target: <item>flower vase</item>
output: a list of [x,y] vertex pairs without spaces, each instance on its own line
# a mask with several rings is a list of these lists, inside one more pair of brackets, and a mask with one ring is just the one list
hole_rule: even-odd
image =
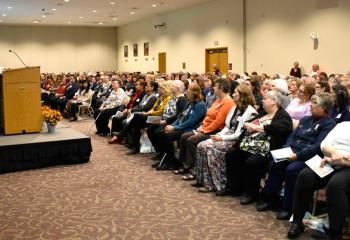
[[50,124],[46,122],[48,133],[54,133],[55,131],[55,126]]

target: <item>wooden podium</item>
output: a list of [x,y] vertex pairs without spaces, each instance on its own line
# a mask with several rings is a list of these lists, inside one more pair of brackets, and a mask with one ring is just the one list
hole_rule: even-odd
[[0,82],[1,124],[2,131],[5,135],[12,134],[16,134],[40,132],[42,128],[41,98],[40,79],[40,67],[27,67],[25,68],[11,69],[3,72],[2,82]]

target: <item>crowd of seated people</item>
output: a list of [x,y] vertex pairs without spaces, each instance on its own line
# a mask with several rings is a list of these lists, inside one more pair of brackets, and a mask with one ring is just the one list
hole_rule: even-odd
[[[167,74],[149,72],[145,74],[137,73],[102,72],[92,73],[42,74],[42,102],[69,116],[71,121],[77,120],[77,110],[80,105],[89,104],[93,108],[97,134],[104,137],[113,136],[107,141],[111,144],[122,144],[130,148],[128,154],[139,154],[141,135],[147,135],[156,153],[152,158],[155,162],[151,165],[158,171],[170,170],[179,175],[186,181],[191,180],[191,185],[203,193],[214,192],[218,196],[230,195],[240,197],[240,204],[245,205],[255,202],[257,211],[278,210],[276,218],[280,220],[287,220],[294,214],[293,222],[288,233],[289,238],[298,237],[304,230],[302,219],[309,206],[314,190],[325,187],[329,214],[329,239],[341,239],[341,234],[349,208],[350,190],[350,173],[349,169],[350,141],[346,133],[349,129],[350,111],[349,97],[350,89],[350,72],[346,74],[326,74],[317,63],[313,65],[309,75],[302,75],[299,63],[295,62],[290,75],[247,73],[241,75],[234,73],[223,75],[218,69],[213,73],[200,74],[183,72]],[[334,166],[336,171],[322,179],[308,168],[305,162],[318,154],[326,162]],[[292,153],[286,161],[275,162],[271,155],[271,150],[279,149],[290,146]],[[280,196],[281,188],[284,194]]]

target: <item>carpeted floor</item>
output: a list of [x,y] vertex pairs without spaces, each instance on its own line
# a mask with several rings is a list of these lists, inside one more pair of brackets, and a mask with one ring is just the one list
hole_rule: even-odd
[[[261,240],[274,239],[285,239],[289,224],[284,221],[275,220],[274,212],[260,213],[256,212],[254,205],[242,207],[237,198],[227,197],[216,197],[212,194],[199,193],[186,182],[170,172],[157,172],[149,166],[153,163],[149,155],[126,155],[127,150],[124,146],[107,144],[107,139],[94,134],[94,129],[88,132],[91,123],[90,119],[72,123],[64,122],[69,126],[92,137],[93,151],[89,164],[57,167],[21,172],[0,175],[0,240],[25,239],[179,239],[257,239]],[[308,235],[304,234],[303,239],[309,239]]]

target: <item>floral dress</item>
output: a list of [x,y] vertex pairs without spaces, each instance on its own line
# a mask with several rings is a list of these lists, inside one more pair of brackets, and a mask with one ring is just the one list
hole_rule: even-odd
[[[225,189],[227,181],[226,172],[226,165],[225,156],[226,152],[230,150],[235,146],[236,142],[234,141],[213,141],[210,139],[200,142],[197,148],[197,157],[195,167],[194,169],[195,171],[196,180],[200,183],[206,188],[210,190],[214,190],[219,191]],[[242,115],[239,111],[231,118],[230,130],[225,134],[229,135],[234,133],[237,127],[238,123],[238,117]]]

